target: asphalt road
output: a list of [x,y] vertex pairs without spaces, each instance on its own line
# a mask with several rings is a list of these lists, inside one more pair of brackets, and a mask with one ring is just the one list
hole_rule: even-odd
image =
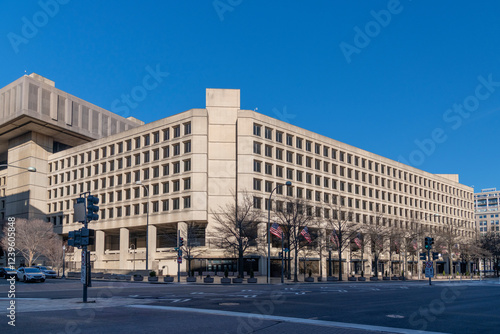
[[499,280],[455,283],[436,282],[431,286],[423,282],[361,282],[311,283],[276,285],[207,285],[130,283],[120,282],[95,282],[89,290],[89,299],[97,303],[81,304],[82,285],[77,281],[48,280],[44,283],[16,283],[16,327],[9,326],[7,315],[9,284],[0,278],[0,320],[0,332],[27,333],[121,333],[125,332],[144,333],[161,332],[168,333],[301,333],[313,330],[318,333],[368,333],[377,332],[410,333],[418,330],[449,333],[498,333],[500,329],[500,313],[497,308],[500,292]]

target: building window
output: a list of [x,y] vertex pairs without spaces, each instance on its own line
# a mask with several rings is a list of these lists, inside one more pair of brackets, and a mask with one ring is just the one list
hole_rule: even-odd
[[173,147],[173,155],[175,156],[180,155],[180,144],[174,144]]
[[254,179],[253,182],[253,189],[257,191],[261,191],[261,185],[262,181],[258,179]]
[[187,123],[185,123],[184,126],[184,135],[188,135],[191,134],[191,123],[189,122]]
[[162,200],[162,211],[168,211],[169,209],[169,200]]
[[191,182],[190,178],[186,178],[185,180],[184,178],[184,190],[190,190],[191,188]]
[[271,164],[266,163],[265,166],[265,174],[270,175],[274,174],[272,173],[273,165]]
[[180,137],[181,133],[180,128],[180,126],[176,126],[174,127],[173,128],[174,134],[174,138],[176,138]]
[[254,122],[253,127],[253,134],[260,137],[261,135],[261,125],[255,124]]
[[173,210],[179,210],[179,198],[175,198],[172,200],[173,204]]
[[168,129],[161,130],[163,131],[163,140],[166,141],[170,139],[170,129],[166,128]]
[[147,134],[143,136],[144,138],[144,146],[146,146],[150,145],[150,136],[151,135]]
[[253,145],[253,153],[256,154],[261,154],[261,144],[257,142],[254,142]]
[[183,161],[184,163],[184,172],[191,171],[191,161],[192,160],[188,159]]
[[190,153],[191,151],[191,141],[186,141],[188,142],[184,142],[184,153]]
[[254,160],[254,163],[253,168],[254,172],[259,172],[260,174],[261,170],[261,162],[256,160]]
[[191,203],[189,195],[188,197],[184,197],[183,200],[184,198],[184,208],[187,209],[185,208],[189,208],[191,207]]
[[180,181],[178,180],[174,180],[173,182],[172,180],[173,186],[173,191],[175,192],[180,191]]
[[293,146],[293,136],[289,134],[287,134],[286,137],[286,144],[289,146]]
[[269,145],[265,145],[265,156],[267,157],[271,157],[272,159],[272,153],[273,147]]
[[283,132],[277,131],[276,132],[276,142],[282,143],[283,141]]
[[180,162],[177,162],[173,163],[173,173],[175,174],[180,173]]
[[261,209],[262,207],[261,205],[262,199],[257,197],[254,197],[253,200],[254,204],[254,208],[257,209]]
[[268,139],[272,140],[272,129],[267,127],[265,127],[265,138]]

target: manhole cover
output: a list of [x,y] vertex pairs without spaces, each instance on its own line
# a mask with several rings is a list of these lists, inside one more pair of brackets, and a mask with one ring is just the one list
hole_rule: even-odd
[[405,317],[400,315],[394,314],[389,314],[391,315],[386,315],[386,317],[400,319],[404,318]]
[[226,303],[219,303],[220,306],[233,306],[240,305],[240,303],[234,303],[228,302]]

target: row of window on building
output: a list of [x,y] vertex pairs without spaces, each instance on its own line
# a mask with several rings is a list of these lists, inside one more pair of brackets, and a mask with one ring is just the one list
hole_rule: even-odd
[[[135,215],[143,215],[148,213],[148,202],[143,203],[108,208],[99,209],[99,222],[109,219],[128,217]],[[150,212],[151,213],[167,212],[171,210],[191,209],[191,196],[185,196],[183,197],[178,197],[170,199],[166,199],[159,201],[151,201]],[[66,214],[61,214],[57,215],[48,216],[48,220],[54,224],[52,225],[62,225],[64,220],[66,224],[69,224],[72,215]]]
[[[174,193],[182,190],[187,191],[191,189],[191,177],[186,177],[186,178],[169,181],[165,181],[160,183],[155,183],[150,185],[138,186],[106,192],[100,192],[105,188],[83,189],[80,193],[87,191],[100,191],[96,195],[100,200],[100,204],[106,204],[124,200],[138,199],[144,197],[162,195],[168,194],[172,190]],[[66,200],[64,201],[54,201],[48,204],[48,213],[53,212],[70,209],[70,200]],[[49,192],[49,199],[55,199],[59,197],[66,197],[69,195],[76,195],[77,193],[71,194],[69,186],[66,187],[67,195],[64,194],[64,188],[55,189]],[[143,193],[141,197],[141,188]],[[65,209],[63,203],[66,203]],[[172,184],[172,189],[171,189],[170,184]]]
[[[83,164],[88,163],[126,152],[137,150],[150,145],[170,140],[171,129],[173,134],[173,139],[180,138],[181,136],[181,129],[183,129],[183,135],[186,136],[191,134],[191,122],[186,123],[177,125],[157,131],[139,136],[116,143],[97,148],[49,163],[49,172],[53,172],[74,166],[78,166]],[[174,154],[180,154],[181,144],[177,142],[177,144],[172,145]],[[188,150],[190,152],[190,142],[184,142],[184,151]],[[154,156],[159,155],[159,149],[158,152],[153,151]],[[166,152],[167,148],[163,148],[164,152],[164,158]]]
[[158,166],[149,167],[121,174],[100,177],[84,182],[80,182],[58,187],[54,187],[48,190],[48,198],[52,199],[64,196],[75,195],[87,191],[98,191],[106,188],[131,184],[132,182],[145,181],[161,177],[169,177],[171,174],[171,170],[170,166],[172,166],[172,177],[183,172],[185,173],[191,171],[191,159],[186,159],[186,160],[169,163]]
[[[290,147],[312,153],[314,148],[314,153],[318,155],[345,163],[390,176],[415,184],[464,198],[472,199],[472,193],[466,192],[451,186],[427,179],[423,177],[388,166],[333,148],[317,143],[311,141],[292,134],[285,133],[254,122],[253,129],[254,136],[262,137],[262,129],[264,129],[264,138],[277,143],[283,144],[283,138],[285,138],[285,144]],[[262,143],[254,141],[254,154],[261,154],[261,150]],[[272,153],[273,147],[264,143],[266,156],[272,157]],[[277,147],[276,152],[276,158],[282,161],[283,149]],[[292,162],[293,156],[287,157],[288,162]],[[272,136],[275,131],[275,137]]]

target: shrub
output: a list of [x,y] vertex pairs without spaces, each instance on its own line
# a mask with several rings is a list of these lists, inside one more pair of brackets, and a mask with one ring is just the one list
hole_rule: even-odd
[[156,272],[155,271],[151,271],[149,274],[150,277],[155,277],[156,276]]

